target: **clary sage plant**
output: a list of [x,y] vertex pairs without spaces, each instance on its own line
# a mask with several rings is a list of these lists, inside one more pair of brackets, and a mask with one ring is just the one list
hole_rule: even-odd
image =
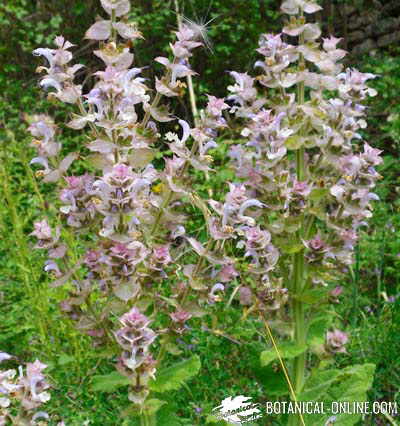
[[[93,74],[94,86],[86,91],[75,76],[83,65],[73,63],[72,44],[57,36],[54,49],[40,48],[33,53],[46,59],[48,65],[39,67],[42,88],[50,90],[49,97],[77,107],[68,127],[85,133],[87,142],[78,152],[64,154],[56,124],[49,116],[35,116],[29,128],[38,154],[31,163],[40,167],[36,175],[58,187],[62,224],[53,226],[46,217],[35,223],[36,248],[48,251],[45,270],[57,277],[52,286],[65,286],[70,295],[61,304],[62,311],[100,348],[107,347],[122,383],[129,386],[129,398],[144,425],[154,423],[154,414],[163,402],[151,397],[150,393],[172,390],[199,368],[197,357],[180,363],[165,373],[162,366],[166,353],[180,354],[175,342],[188,331],[187,323],[230,294],[230,304],[236,295],[245,309],[243,318],[259,317],[267,327],[275,348],[262,353],[261,360],[265,366],[277,358],[294,361],[286,370],[292,399],[302,398],[309,386],[307,370],[311,349],[322,360],[344,351],[348,336],[333,325],[330,306],[342,293],[338,282],[351,263],[359,232],[371,215],[371,201],[378,197],[372,192],[379,175],[374,168],[381,163],[380,152],[363,141],[362,131],[366,126],[364,100],[377,94],[365,84],[374,76],[341,66],[346,52],[338,47],[340,39],[331,36],[318,43],[321,33],[318,23],[307,23],[305,17],[322,9],[312,0],[284,0],[281,10],[290,16],[281,35],[262,34],[258,51],[262,58],[255,65],[260,74],[253,78],[246,73],[231,72],[234,81],[225,100],[209,96],[207,106],[192,129],[185,120],[178,120],[168,108],[169,100],[185,96],[185,77],[196,75],[189,63],[193,50],[201,46],[200,32],[182,23],[171,46],[172,56],[154,59],[166,69],[151,91],[139,68],[133,67],[132,41],[143,37],[134,24],[125,19],[130,9],[129,0],[100,0],[107,18],[98,21],[86,32],[86,38],[100,42],[94,53],[104,66]],[[229,131],[224,115],[230,113],[235,143],[229,150],[230,164],[237,178],[221,201],[203,199],[193,190],[191,168],[206,175],[211,171],[212,149],[217,147],[217,130]],[[201,213],[207,236],[201,240],[187,230],[188,214],[194,208]],[[74,237],[80,258],[74,263],[63,229]],[[242,264],[250,258],[245,277],[239,275],[237,264]],[[224,255],[227,240],[234,244],[234,256]],[[241,283],[233,291],[228,284],[233,281]],[[292,424],[305,421],[292,415]]]
[[[47,403],[51,398],[49,391],[50,387],[43,372],[48,367],[37,359],[34,363],[26,363],[26,367],[19,365],[17,369],[11,368],[4,370],[0,370],[0,426],[14,425],[18,426],[47,425],[50,418],[49,414],[43,410],[43,405]],[[14,357],[4,352],[0,352],[0,363],[11,362],[15,362]],[[59,422],[56,426],[64,426],[64,422]]]
[[[48,91],[50,98],[76,106],[76,112],[67,126],[87,134],[87,142],[79,152],[64,154],[59,138],[59,128],[49,116],[34,116],[29,127],[38,155],[30,163],[41,168],[35,173],[47,183],[56,183],[58,190],[62,225],[50,225],[48,217],[36,222],[32,234],[37,240],[36,249],[47,250],[48,258],[43,269],[57,278],[52,287],[66,285],[70,296],[61,302],[61,309],[75,323],[77,328],[92,338],[94,347],[105,348],[114,356],[121,383],[130,385],[129,397],[145,425],[162,402],[149,398],[150,390],[160,392],[175,389],[186,376],[195,375],[199,368],[198,357],[188,360],[168,372],[170,379],[164,384],[162,372],[158,375],[165,353],[178,354],[175,341],[185,333],[189,319],[203,314],[205,305],[212,304],[223,286],[218,281],[218,271],[227,266],[230,261],[187,233],[186,227],[188,206],[202,212],[209,229],[210,242],[215,241],[212,216],[207,206],[192,189],[189,174],[191,168],[204,173],[209,171],[212,158],[207,151],[216,147],[217,129],[227,126],[221,114],[229,105],[211,95],[206,109],[193,128],[184,120],[178,120],[179,134],[168,130],[168,123],[178,119],[168,109],[168,99],[183,97],[186,85],[182,79],[195,74],[188,64],[193,50],[201,46],[197,32],[184,25],[176,33],[176,41],[171,44],[172,58],[160,57],[154,59],[166,69],[164,75],[156,79],[154,90],[149,88],[145,79],[140,76],[142,69],[133,67],[134,57],[129,48],[133,41],[143,37],[135,25],[122,18],[131,10],[129,0],[100,0],[107,19],[97,21],[86,33],[86,38],[99,42],[99,48],[93,52],[103,62],[103,68],[94,73],[95,85],[85,93],[75,77],[82,65],[73,63],[72,44],[60,36],[55,39],[55,48],[38,48],[33,53],[46,59],[47,65],[38,68],[38,73],[45,73],[39,84]],[[66,240],[62,238],[64,229],[82,254],[78,261],[72,263],[73,256]],[[76,164],[84,173],[76,174],[71,171]],[[244,214],[246,209],[244,204],[239,211]],[[114,385],[116,375],[111,375]],[[107,377],[102,384],[107,387]]]
[[[239,293],[242,304],[248,306],[246,314],[257,313],[282,337],[286,338],[279,356],[293,361],[289,371],[293,398],[300,397],[304,388],[310,348],[323,360],[333,354],[344,352],[348,338],[347,334],[335,328],[332,319],[332,308],[342,290],[340,283],[352,262],[354,250],[360,230],[365,227],[372,214],[371,202],[379,197],[372,191],[379,176],[375,168],[382,162],[379,151],[364,141],[362,131],[367,126],[365,100],[377,93],[365,84],[376,75],[362,73],[353,68],[345,69],[341,62],[347,53],[338,47],[341,40],[332,36],[319,41],[322,32],[318,23],[307,22],[306,17],[322,10],[314,0],[284,0],[281,9],[288,16],[281,34],[266,34],[261,36],[257,52],[263,57],[254,64],[259,73],[254,77],[244,73],[230,72],[235,82],[228,88],[238,143],[232,146],[229,152],[231,164],[241,182],[234,185],[224,204],[212,205],[222,218],[222,225],[231,226],[240,240],[238,246],[251,261],[246,275],[253,276],[253,285],[240,287]],[[237,205],[250,198],[259,211],[244,227],[233,215]],[[261,362],[266,366],[276,357],[274,349],[261,354]],[[303,420],[292,416],[293,425]],[[220,238],[231,238],[228,233]]]

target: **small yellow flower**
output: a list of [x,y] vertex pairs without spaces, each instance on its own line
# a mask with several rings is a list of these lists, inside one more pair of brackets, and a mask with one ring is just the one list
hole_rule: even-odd
[[92,200],[94,204],[98,205],[102,203],[102,200],[101,199],[97,197],[93,197]]
[[231,226],[228,225],[224,226],[223,231],[223,232],[228,233],[232,233],[234,230],[235,229]]
[[161,182],[157,184],[152,187],[152,191],[155,193],[159,193],[163,192],[163,191],[165,187],[165,185]]

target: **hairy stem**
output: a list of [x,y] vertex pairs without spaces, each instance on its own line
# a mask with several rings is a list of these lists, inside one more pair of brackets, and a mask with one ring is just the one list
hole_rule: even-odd
[[[293,302],[293,311],[295,330],[294,337],[297,345],[302,346],[306,344],[306,332],[305,321],[304,306],[302,302],[295,299]],[[304,281],[304,251],[295,254],[294,261],[293,291],[295,295],[299,295],[303,289]],[[306,354],[305,352],[295,358],[293,366],[294,383],[296,394],[299,394],[302,388],[304,379],[305,371]]]
[[143,426],[148,426],[147,419],[145,412],[142,412],[140,416],[140,425]]
[[140,417],[140,425],[143,426],[156,426],[156,419],[155,414],[151,414],[146,410],[144,409],[141,414]]
[[[168,189],[167,193],[157,215],[154,223],[150,233],[150,238],[153,238],[157,231],[160,224],[160,222],[165,210],[168,206],[172,199],[174,192],[170,189]],[[190,164],[188,159],[183,166],[181,170],[177,175],[178,179],[185,175],[186,171],[187,171]],[[198,143],[195,141],[193,144],[190,154],[191,158],[197,151],[198,147]]]
[[[261,319],[264,324],[269,338],[275,350],[283,372],[289,388],[291,397],[292,397],[293,401],[297,403],[297,399],[295,390],[294,389],[285,365],[278,347],[274,338],[270,327],[264,315],[260,314]],[[299,413],[299,419],[302,426],[305,426],[305,423],[301,413]]]
[[[298,252],[294,254],[292,279],[291,288],[293,298],[292,307],[292,312],[294,324],[294,340],[296,345],[305,347],[307,335],[306,330],[304,304],[295,297],[300,295],[304,287],[305,279],[305,259],[304,248]],[[307,351],[305,351],[294,359],[293,364],[292,374],[295,392],[298,397],[303,387],[306,369],[306,361]],[[303,146],[296,151],[296,172],[298,181],[304,181],[306,177],[305,150]],[[305,98],[305,89],[304,82],[299,82],[298,87],[297,100],[299,105],[304,104]],[[298,233],[298,237],[300,241],[304,237],[305,225],[308,228],[303,217],[300,229]],[[291,416],[289,424],[293,426],[301,424],[301,417],[297,416]],[[305,65],[304,57],[300,56],[299,63],[300,69],[304,69]],[[301,34],[299,41],[300,45],[304,43],[304,38]],[[306,232],[310,231],[307,229]]]
[[117,39],[117,33],[115,27],[114,29],[114,25],[116,21],[116,9],[112,9],[111,20],[111,41],[115,43],[116,43]]

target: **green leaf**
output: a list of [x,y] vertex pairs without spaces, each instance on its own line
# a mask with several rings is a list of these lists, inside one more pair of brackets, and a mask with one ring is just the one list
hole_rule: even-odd
[[327,296],[327,290],[324,288],[313,288],[315,289],[310,289],[303,292],[297,296],[295,296],[296,299],[302,302],[309,304],[314,304],[319,302]]
[[[363,402],[367,400],[367,392],[372,386],[375,368],[375,364],[362,364],[348,367],[341,370],[338,369],[321,371],[316,371],[307,381],[304,389],[302,393],[299,397],[299,401],[323,401],[329,409],[332,402],[346,402],[351,404],[353,402]],[[335,415],[337,424],[344,426],[352,426],[358,423],[361,418],[360,414],[350,414],[340,413]],[[320,414],[304,415],[304,419],[307,426],[319,426],[325,423],[331,415],[330,413]]]
[[204,308],[200,307],[198,301],[192,301],[185,304],[184,303],[183,309],[187,312],[191,313],[193,317],[199,318],[207,314],[207,312]]
[[206,424],[213,424],[219,426],[223,426],[228,424],[223,420],[220,419],[216,416],[211,414],[207,416],[206,420]]
[[115,371],[111,373],[106,375],[97,375],[93,377],[92,386],[91,386],[93,391],[100,391],[109,393],[113,392],[120,387],[129,385],[132,382],[128,378],[122,375],[119,372]]
[[172,342],[167,342],[165,345],[165,350],[169,353],[176,356],[180,355],[182,352],[182,351],[177,345]]
[[326,336],[326,332],[330,326],[332,321],[332,317],[326,313],[324,316],[318,317],[312,320],[309,326],[307,336],[307,343],[311,346],[316,346],[324,344]]
[[139,418],[140,414],[140,410],[139,406],[135,405],[130,405],[130,406],[122,410],[121,409],[120,416],[122,418],[129,418],[130,420],[136,417],[137,418]]
[[293,135],[286,139],[285,144],[286,147],[291,150],[296,150],[300,148],[304,145],[304,137],[301,137],[297,135]]
[[163,369],[156,375],[156,379],[149,382],[149,388],[154,391],[160,393],[172,390],[176,390],[180,388],[182,384],[198,374],[201,366],[200,360],[198,356],[194,356],[187,360],[177,363],[170,367]]
[[179,426],[182,424],[179,418],[176,413],[178,409],[178,408],[171,406],[173,404],[169,403],[166,405],[162,406],[160,410],[158,411],[156,416],[157,418],[157,425]]
[[256,370],[255,374],[256,374],[257,381],[261,383],[265,389],[265,394],[269,396],[281,396],[289,394],[289,390],[287,380],[286,382],[285,376],[281,368],[276,369],[271,365],[266,366],[268,367],[263,367]]
[[300,401],[324,401],[324,397],[330,387],[336,380],[340,374],[340,370],[335,370],[330,370],[321,371],[317,370],[307,381],[304,389],[298,399]]
[[312,201],[319,202],[329,194],[329,190],[325,188],[316,188],[312,190],[309,197]]
[[65,354],[61,354],[58,359],[58,364],[62,366],[65,365],[69,364],[73,362],[74,362],[75,358],[72,356]]
[[[306,345],[297,345],[291,342],[285,342],[287,343],[279,344],[278,348],[281,358],[286,359],[291,359],[296,357],[306,351],[307,347]],[[278,359],[277,351],[273,348],[262,352],[260,356],[260,361],[262,366],[266,366],[276,359]]]
[[166,404],[166,401],[161,400],[153,398],[153,399],[146,400],[144,409],[145,409],[148,414],[152,415],[156,413],[162,406]]
[[294,254],[299,252],[304,249],[304,245],[302,244],[282,244],[281,246],[280,244],[281,251],[287,254]]

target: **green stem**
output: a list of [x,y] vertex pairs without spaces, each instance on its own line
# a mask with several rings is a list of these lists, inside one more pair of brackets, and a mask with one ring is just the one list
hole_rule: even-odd
[[[293,299],[293,315],[295,330],[294,337],[296,344],[301,346],[306,344],[306,337],[304,304],[295,297]],[[305,279],[305,262],[304,249],[294,254],[294,259],[292,285],[292,292],[293,296],[299,296],[303,290]],[[295,390],[297,395],[301,391],[303,383],[305,371],[306,353],[303,353],[294,359],[293,371],[294,377]],[[305,172],[304,155],[304,148],[297,151],[296,163],[297,177],[299,181],[303,180]],[[304,228],[304,217],[303,219],[299,233],[299,239],[303,238]],[[309,231],[307,228],[307,234]]]
[[[305,346],[307,338],[305,315],[304,304],[295,296],[299,296],[303,291],[305,284],[305,262],[304,249],[299,252],[294,254],[293,273],[292,277],[291,290],[293,296],[292,307],[292,312],[294,324],[294,341],[297,346]],[[307,350],[293,360],[292,373],[292,380],[296,396],[300,394],[303,387],[306,370],[306,364]],[[291,416],[289,423],[290,426],[296,426],[301,424],[301,419],[297,416]],[[302,236],[302,229],[298,234]]]
[[378,273],[377,292],[377,300],[379,303],[382,297],[382,287],[384,276],[384,269],[386,245],[386,231],[384,227],[381,240],[380,251],[380,257]]
[[355,268],[353,276],[353,284],[352,282],[353,288],[353,300],[352,319],[352,323],[353,327],[356,327],[357,323],[358,313],[358,289],[359,283],[360,261],[360,247],[358,243],[355,248]]
[[148,426],[156,426],[156,415],[154,414],[147,414]]
[[117,33],[115,27],[114,29],[114,25],[116,22],[116,9],[112,9],[111,16],[111,41],[115,43],[116,43],[117,39]]
[[[295,341],[297,345],[302,346],[306,344],[306,334],[305,319],[304,306],[302,302],[294,298],[293,305],[293,311],[295,327]],[[304,251],[295,254],[294,263],[294,268],[293,291],[295,295],[300,295],[304,284]],[[295,391],[298,396],[302,388],[305,374],[306,354],[304,351],[304,353],[295,358],[293,366],[294,380]]]
[[[141,125],[143,129],[145,129],[151,117],[151,110],[157,108],[163,96],[160,92],[157,92],[155,97],[152,103],[146,112],[142,122]],[[169,83],[172,75],[172,70],[170,69],[169,68],[166,74],[166,81]],[[174,57],[173,62],[173,64],[177,64],[178,58]]]
[[[163,215],[165,210],[168,206],[171,201],[174,194],[172,190],[168,189],[167,193],[161,205],[150,233],[150,238],[152,239],[156,233],[160,224],[160,221]],[[184,176],[190,164],[187,159],[180,172],[176,175],[178,179]],[[190,154],[191,158],[196,152],[198,148],[198,143],[195,141],[192,146]]]
[[156,426],[156,416],[157,415],[148,413],[146,410],[143,410],[140,416],[140,425],[143,426]]
[[[305,346],[307,337],[305,319],[305,312],[303,303],[295,296],[300,296],[305,284],[305,260],[304,249],[294,254],[294,261],[291,288],[293,299],[292,306],[292,310],[294,325],[294,340],[296,345],[301,346]],[[300,394],[304,383],[306,368],[306,360],[307,352],[305,351],[294,359],[293,364],[292,376],[296,397]],[[306,177],[305,150],[303,146],[296,151],[296,172],[298,181],[304,181]],[[304,82],[298,83],[297,101],[300,106],[305,103],[305,89]],[[309,232],[310,223],[306,223],[303,216],[300,229],[298,233],[298,238],[300,242],[303,237],[305,232]],[[290,417],[289,425],[294,426],[301,424],[301,419],[298,415]],[[300,56],[299,63],[300,69],[304,69],[305,65],[304,57]],[[304,38],[302,34],[299,41],[300,45],[304,43]]]
[[147,425],[147,420],[145,412],[142,412],[140,416],[140,425],[143,426],[147,426],[148,424]]

